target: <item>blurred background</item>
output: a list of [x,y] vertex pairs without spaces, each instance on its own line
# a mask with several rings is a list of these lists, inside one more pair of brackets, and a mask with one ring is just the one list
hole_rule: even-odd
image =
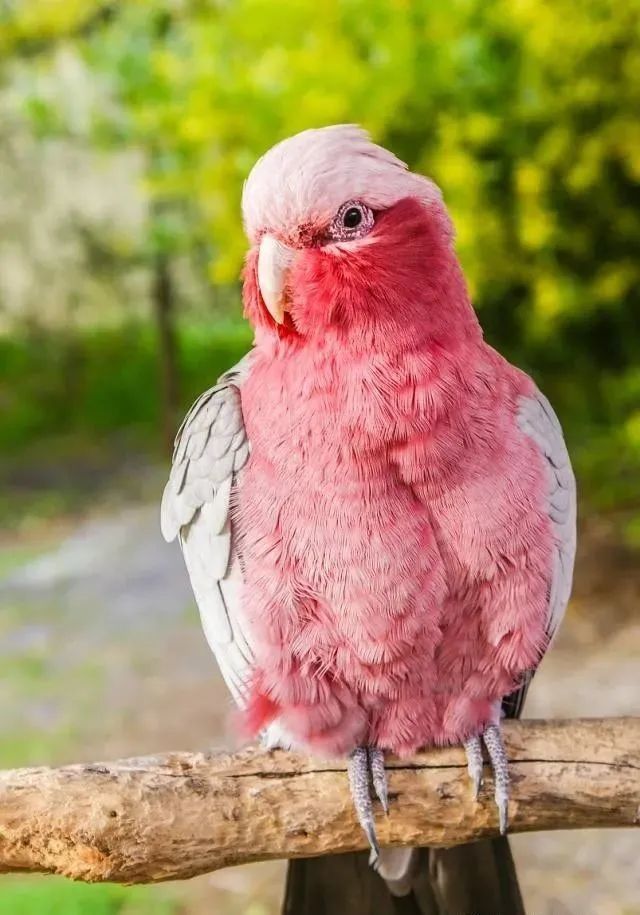
[[[638,713],[640,620],[640,0],[455,0],[433,5],[416,0],[293,0],[275,7],[271,0],[0,0],[0,768],[229,744],[227,697],[204,642],[178,550],[160,542],[157,508],[168,465],[168,444],[187,405],[243,353],[251,338],[241,319],[238,279],[244,248],[239,212],[241,185],[255,159],[272,143],[305,127],[355,121],[442,187],[457,226],[458,248],[488,340],[533,375],[558,408],[581,485],[581,533],[576,586],[564,629],[531,690],[526,714],[540,716]],[[241,915],[273,915],[281,893],[281,864],[235,869],[161,888],[86,887],[51,878],[0,878],[0,915]],[[640,912],[638,837],[619,831],[545,834],[513,840],[529,908],[536,915],[629,915]]]

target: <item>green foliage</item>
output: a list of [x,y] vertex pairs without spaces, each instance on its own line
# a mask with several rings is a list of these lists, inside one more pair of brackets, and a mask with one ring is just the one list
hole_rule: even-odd
[[[138,433],[142,441],[152,441],[158,426],[160,407],[155,380],[158,373],[156,336],[151,325],[139,323],[115,328],[90,328],[82,332],[50,333],[41,337],[0,337],[0,402],[2,406],[2,440],[5,454],[22,450],[33,443],[73,436],[86,440],[128,430]],[[241,357],[250,345],[251,335],[246,325],[226,323],[186,325],[179,328],[179,353],[184,408],[188,406],[203,389],[213,384],[221,373]]]
[[[215,283],[232,281],[238,274],[245,246],[238,210],[242,183],[256,157],[277,140],[303,128],[341,121],[358,121],[415,167],[432,175],[442,187],[457,227],[459,252],[489,340],[530,371],[549,390],[570,433],[590,497],[599,505],[612,506],[630,497],[640,466],[640,323],[640,0],[592,0],[578,5],[567,0],[452,0],[447,4],[426,4],[419,0],[290,0],[276,12],[270,0],[203,3],[196,0],[121,3],[112,18],[74,41],[92,77],[106,87],[112,104],[97,106],[87,141],[142,150],[146,163],[146,188],[152,203],[146,250],[193,255],[194,267]],[[69,414],[51,392],[46,415],[10,415],[14,442],[47,425],[71,427],[81,413],[92,427],[107,428],[122,414],[143,425],[153,421],[155,404],[145,395],[153,370],[154,341],[135,333],[130,354],[115,353],[106,339],[104,368],[118,359],[119,372],[100,382],[96,374],[87,379],[85,392]],[[84,22],[91,4],[40,4],[14,2],[13,33],[35,28],[40,15],[44,33],[73,32],[69,18]],[[37,94],[29,103],[38,129],[60,130],[60,112],[50,113]],[[52,26],[53,9],[67,9],[65,23]],[[100,371],[98,353],[94,351],[85,372]]]
[[95,886],[72,883],[61,878],[37,878],[13,880],[4,878],[0,898],[0,915],[172,915],[179,910],[170,900],[163,898],[157,890],[106,885]]
[[100,7],[94,0],[67,0],[63,3],[56,3],[49,0],[3,0],[0,4],[0,59],[16,53],[28,53],[42,48],[48,42],[53,42],[81,30],[83,26]]
[[[406,60],[413,52],[412,16],[403,2],[370,3],[366,0],[324,3],[321,8],[308,0],[289,2],[283,15],[274,16],[270,0],[242,0],[213,6],[193,3],[179,13],[172,4],[132,5],[87,48],[88,61],[101,72],[109,74],[122,107],[111,123],[114,134],[144,147],[149,161],[148,191],[163,202],[196,202],[194,232],[208,243],[210,276],[215,281],[228,281],[236,278],[245,247],[239,219],[239,200],[243,181],[254,160],[275,140],[309,126],[358,119],[379,134],[411,86]],[[101,118],[100,136],[109,136]]]

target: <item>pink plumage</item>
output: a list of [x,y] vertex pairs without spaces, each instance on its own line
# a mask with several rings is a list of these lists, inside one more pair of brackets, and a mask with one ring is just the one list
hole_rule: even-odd
[[300,249],[290,276],[289,325],[277,328],[261,301],[256,281],[255,252],[248,257],[244,308],[259,331],[254,363],[242,391],[242,406],[253,454],[239,484],[236,517],[246,572],[245,611],[254,634],[257,659],[253,688],[254,703],[267,695],[271,713],[295,739],[318,753],[343,754],[358,744],[373,744],[397,753],[409,753],[427,744],[459,742],[495,719],[500,701],[537,662],[544,644],[551,549],[544,463],[516,423],[517,398],[532,391],[532,383],[484,343],[447,231],[447,217],[436,197],[426,206],[413,198],[402,198],[379,217],[366,243],[344,253],[320,246]]
[[289,744],[328,756],[348,754],[357,813],[377,855],[368,773],[384,806],[387,802],[380,750],[406,755],[426,745],[464,742],[476,791],[482,772],[481,736],[494,766],[501,830],[507,827],[508,774],[499,728],[503,700],[517,715],[528,681],[554,634],[568,600],[575,546],[575,485],[557,417],[531,380],[485,343],[454,250],[452,226],[437,188],[352,126],[303,132],[275,147],[258,162],[245,185],[243,211],[250,245],[244,279],[244,310],[256,331],[251,354],[196,403],[178,438],[172,473],[163,499],[163,530],[169,539],[179,533],[207,635],[252,734],[274,723]]

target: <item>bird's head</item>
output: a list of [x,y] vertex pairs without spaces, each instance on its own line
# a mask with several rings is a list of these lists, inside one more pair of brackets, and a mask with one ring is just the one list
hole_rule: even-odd
[[258,331],[285,337],[314,338],[331,330],[364,340],[373,334],[412,333],[421,328],[437,335],[454,327],[477,327],[453,248],[453,230],[439,190],[431,180],[413,173],[395,155],[372,142],[364,130],[350,124],[304,131],[272,147],[254,166],[245,184],[242,203],[245,228],[251,245],[245,268],[244,300],[246,313]]

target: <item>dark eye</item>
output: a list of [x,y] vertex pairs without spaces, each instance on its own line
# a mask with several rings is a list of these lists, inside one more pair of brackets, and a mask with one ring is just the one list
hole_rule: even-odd
[[328,240],[337,241],[351,241],[362,237],[370,231],[374,224],[374,215],[371,209],[364,204],[356,200],[351,200],[344,203],[339,209],[333,219],[328,231]]
[[346,210],[343,216],[343,225],[347,228],[352,229],[357,227],[362,221],[363,215],[361,211],[358,207],[351,207]]

